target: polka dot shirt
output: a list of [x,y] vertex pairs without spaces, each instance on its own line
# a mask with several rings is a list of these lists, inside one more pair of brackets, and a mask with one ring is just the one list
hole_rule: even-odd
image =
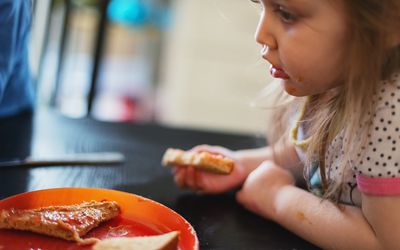
[[[343,135],[343,131],[336,136],[327,149],[325,160],[326,166],[326,175],[332,180],[336,182],[345,182],[344,188],[340,202],[361,206],[361,193],[376,195],[400,195],[400,73],[396,73],[388,80],[382,82],[375,96],[377,103],[375,111],[372,115],[372,125],[368,137],[367,145],[364,146],[357,150],[358,154],[353,156],[350,167],[344,167],[343,160],[344,151],[342,146],[345,142]],[[301,157],[301,151],[299,155]]]

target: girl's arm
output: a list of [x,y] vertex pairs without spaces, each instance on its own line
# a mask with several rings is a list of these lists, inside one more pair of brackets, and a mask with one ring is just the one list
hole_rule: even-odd
[[[338,206],[327,200],[323,200],[313,194],[293,186],[285,186],[278,191],[274,202],[275,211],[270,218],[296,234],[305,239],[324,249],[396,249],[394,248],[388,248],[381,244],[382,237],[378,238],[375,234],[374,230],[360,208],[346,205]],[[381,225],[388,222],[387,220],[381,220]],[[398,229],[393,232],[399,232]]]
[[400,249],[400,241],[398,236],[400,231],[400,196],[372,196],[362,194],[362,210],[364,215],[373,228],[375,233],[378,240],[381,244],[381,249]]
[[262,162],[267,161],[273,161],[278,165],[288,170],[295,176],[296,180],[303,179],[303,166],[299,158],[295,149],[295,146],[286,139],[282,139],[272,146],[254,149],[249,149],[236,151],[236,156],[244,165],[248,166],[249,171],[247,172],[249,173],[258,167]]
[[237,193],[237,200],[250,210],[266,218],[273,220],[305,239],[324,249],[400,249],[400,240],[398,240],[398,234],[400,227],[400,197],[392,196],[391,197],[362,195],[362,209],[353,206],[337,205],[328,200],[323,200],[313,194],[294,186],[294,181],[291,174],[272,162],[265,162],[250,174],[243,186],[242,190]]

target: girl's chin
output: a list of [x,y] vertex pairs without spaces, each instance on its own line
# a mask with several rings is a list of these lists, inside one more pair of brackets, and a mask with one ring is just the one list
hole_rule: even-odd
[[295,87],[289,83],[288,84],[285,80],[283,83],[284,84],[284,88],[285,92],[288,92],[286,93],[292,96],[299,97],[305,96],[305,94],[300,90],[299,90]]

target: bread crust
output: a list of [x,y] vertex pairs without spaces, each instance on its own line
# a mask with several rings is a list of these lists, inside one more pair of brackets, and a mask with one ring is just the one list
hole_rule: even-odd
[[64,206],[52,206],[35,209],[26,209],[22,210],[14,209],[0,210],[0,229],[13,229],[33,232],[64,239],[70,241],[75,241],[83,245],[92,244],[98,241],[96,238],[82,239],[81,237],[100,224],[117,216],[120,212],[120,207],[115,201],[91,201],[89,202],[84,202],[80,204]]
[[203,151],[202,152],[186,151],[180,149],[168,148],[164,154],[162,160],[162,164],[165,166],[192,166],[196,168],[216,174],[226,175],[230,174],[233,170],[234,166],[234,161],[229,158],[219,154],[214,154],[209,152]]
[[93,246],[93,250],[137,250],[141,249],[146,250],[178,250],[179,232],[177,231],[173,231],[168,233],[159,235],[151,236],[127,237],[123,237],[113,238],[107,239],[100,241]]

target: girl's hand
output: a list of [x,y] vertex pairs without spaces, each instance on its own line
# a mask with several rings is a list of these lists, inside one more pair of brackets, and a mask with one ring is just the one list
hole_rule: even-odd
[[175,166],[172,171],[174,179],[178,186],[206,193],[221,193],[229,190],[242,184],[248,174],[244,171],[244,167],[240,160],[236,155],[235,152],[226,148],[218,146],[201,145],[196,147],[191,150],[192,151],[200,152],[203,151],[220,154],[230,158],[235,161],[235,165],[233,171],[228,175],[220,175],[209,173],[196,169],[192,166],[187,166],[183,167]]
[[294,178],[290,172],[278,166],[273,161],[264,161],[259,167],[249,174],[240,191],[236,195],[236,200],[249,210],[255,213],[270,219],[274,218],[275,205],[274,205],[277,194],[281,188],[290,185],[294,185],[295,181]]

